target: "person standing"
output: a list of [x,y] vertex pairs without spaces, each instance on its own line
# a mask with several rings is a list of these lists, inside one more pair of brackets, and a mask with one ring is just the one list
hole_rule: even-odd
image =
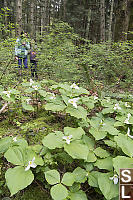
[[31,47],[30,56],[31,70],[31,77],[34,78],[38,79],[37,70],[37,62],[36,55],[37,53],[35,49],[37,48],[37,45],[33,45],[32,43]]
[[27,38],[27,34],[22,31],[20,36],[21,37],[16,40],[15,51],[15,59],[18,60],[18,65],[20,74],[19,72],[20,76],[21,75],[22,67],[22,60],[24,65],[24,66],[27,70],[28,66],[27,58],[28,52],[28,51],[30,48],[30,44]]

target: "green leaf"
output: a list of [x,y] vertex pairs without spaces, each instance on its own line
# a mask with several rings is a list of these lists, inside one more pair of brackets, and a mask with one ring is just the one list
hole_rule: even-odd
[[72,158],[77,159],[83,159],[87,160],[88,153],[89,151],[87,146],[79,143],[80,142],[74,141],[69,144],[65,144],[64,146],[64,149]]
[[107,132],[99,130],[95,128],[91,127],[89,131],[94,137],[97,141],[98,140],[105,138],[107,134]]
[[122,168],[133,168],[133,158],[129,158],[124,156],[118,156],[114,158],[113,159],[113,165],[115,169],[115,170],[117,173],[118,175],[119,173],[119,169]]
[[95,141],[91,138],[85,135],[84,134],[82,139],[86,146],[87,145],[88,146],[89,150],[93,150],[95,145]]
[[62,148],[64,143],[62,137],[64,136],[62,132],[58,131],[54,132],[56,133],[50,133],[46,136],[44,138],[42,141],[43,145],[49,148],[49,149]]
[[54,185],[55,184],[60,183],[60,175],[58,171],[56,170],[51,170],[46,172],[45,173],[45,177],[47,181],[50,185]]
[[73,172],[73,173],[75,177],[75,182],[82,183],[84,183],[86,181],[87,177],[87,172],[83,169],[79,167],[77,167]]
[[107,200],[109,200],[113,198],[118,196],[119,192],[119,184],[114,184],[112,180],[108,179],[110,178],[110,173],[101,173],[100,175],[99,173],[98,180],[99,187],[101,191]]
[[104,140],[104,143],[110,147],[116,148],[117,146],[116,142],[109,140]]
[[54,103],[47,103],[44,107],[46,110],[50,110],[55,112],[58,111],[63,111],[66,107],[66,105],[62,102],[61,101],[58,105],[55,101]]
[[44,97],[46,97],[47,93],[46,91],[42,90],[38,90],[39,94]]
[[95,149],[94,152],[97,156],[101,158],[105,158],[109,156],[110,154],[105,150],[100,147],[99,147]]
[[121,148],[124,153],[130,157],[132,157],[133,155],[133,140],[128,137],[128,136],[122,134],[118,134],[120,135],[114,137],[114,139],[117,143],[117,145]]
[[73,174],[73,173],[68,172],[64,174],[63,177],[62,181],[60,182],[67,186],[72,186],[75,180],[75,178]]
[[7,185],[11,193],[11,196],[15,194],[19,191],[25,188],[29,185],[31,184],[34,179],[34,176],[32,172],[30,171],[32,170],[25,171],[24,167],[18,166],[14,168],[10,168],[6,171],[5,176]]
[[71,135],[73,136],[72,139],[81,139],[82,135],[86,135],[85,134],[84,130],[80,127],[76,128],[66,127],[64,129],[64,133],[66,136]]
[[97,158],[93,152],[91,151],[89,151],[87,158],[87,162],[94,162],[98,159]]
[[93,187],[99,187],[98,184],[98,177],[100,173],[101,172],[96,171],[92,171],[92,172],[88,174],[88,184]]
[[70,193],[70,200],[87,200],[87,196],[86,196],[85,192],[82,191],[82,190],[78,190],[80,191],[74,193]]
[[6,161],[10,162],[15,165],[20,165],[24,166],[24,150],[20,147],[16,146],[12,146],[14,147],[11,147],[8,149],[4,155],[4,157],[8,160]]
[[1,139],[0,140],[0,153],[3,153],[7,151],[13,141],[11,137],[6,137]]
[[71,107],[68,106],[66,110],[66,113],[69,113],[70,115],[75,117],[79,119],[81,118],[85,119],[87,116],[87,112],[83,107],[79,106],[77,108]]
[[106,169],[110,171],[114,169],[113,168],[112,157],[106,157],[108,158],[101,159],[97,159],[96,163],[94,165],[98,167],[100,169]]
[[68,191],[66,187],[61,184],[56,184],[58,185],[53,186],[50,191],[50,193],[53,199],[56,200],[64,200],[68,195]]
[[22,102],[22,106],[25,110],[34,111],[34,109],[32,105],[25,103],[27,102]]

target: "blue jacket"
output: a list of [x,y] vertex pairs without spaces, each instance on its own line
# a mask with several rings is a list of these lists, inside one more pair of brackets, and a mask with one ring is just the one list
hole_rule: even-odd
[[21,58],[25,58],[27,56],[28,52],[28,51],[30,48],[30,43],[28,42],[27,41],[25,45],[22,45],[23,41],[23,39],[19,38],[16,40],[15,51],[15,56],[17,56]]

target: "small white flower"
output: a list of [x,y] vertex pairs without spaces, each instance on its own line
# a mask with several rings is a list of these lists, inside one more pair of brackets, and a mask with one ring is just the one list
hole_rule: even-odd
[[124,122],[124,123],[129,124],[130,124],[129,121],[129,120],[131,116],[130,112],[129,114],[128,112],[127,117]]
[[35,159],[35,157],[33,157],[32,161],[29,161],[29,163],[27,167],[26,166],[25,171],[27,171],[31,168],[29,167],[36,168],[37,165],[34,163]]
[[121,110],[121,106],[120,108],[119,104],[115,104],[114,109],[114,110],[118,110],[116,109]]
[[77,108],[77,104],[75,103],[80,99],[78,98],[72,98],[74,99],[70,99],[69,98],[68,103],[72,104],[75,108]]
[[116,174],[112,177],[109,177],[110,180],[113,180],[114,184],[117,184],[118,182],[118,176]]
[[17,142],[17,137],[13,137],[13,141],[16,142]]
[[26,102],[28,105],[31,99],[29,98],[30,99],[26,99]]
[[34,82],[31,78],[30,81],[30,85],[31,87],[33,83],[34,85]]
[[96,96],[94,96],[94,100],[97,100],[99,98]]
[[38,90],[38,86],[36,85],[32,86],[32,88],[35,88],[33,89]]
[[125,102],[125,107],[130,108],[131,106],[127,104],[129,103]]
[[106,125],[107,124],[103,123],[103,120],[101,120],[99,125],[102,126]]
[[53,92],[51,97],[48,98],[51,99],[56,99],[56,97],[54,93]]
[[70,136],[63,136],[62,139],[66,140],[66,143],[69,144],[70,144],[70,141],[72,137],[72,135],[68,135]]
[[69,87],[76,89],[80,90],[79,89],[79,87],[74,83]]
[[132,140],[133,138],[132,134],[131,136],[130,133],[130,128],[128,126],[127,135],[127,136],[131,138]]
[[4,95],[5,93],[7,97],[10,98],[10,95],[11,91],[3,91]]

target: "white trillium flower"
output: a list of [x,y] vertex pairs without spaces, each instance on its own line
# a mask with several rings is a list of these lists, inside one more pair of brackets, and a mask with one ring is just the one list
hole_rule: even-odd
[[124,123],[129,124],[130,124],[129,121],[129,120],[131,116],[130,112],[129,114],[128,112],[127,117],[124,122]]
[[11,91],[3,91],[4,95],[5,93],[7,97],[10,98],[10,95]]
[[74,99],[70,99],[69,98],[68,103],[72,104],[75,108],[77,108],[77,104],[75,103],[80,99],[78,98],[72,98]]
[[32,161],[29,161],[29,163],[27,167],[26,166],[25,171],[27,171],[31,168],[29,167],[36,168],[37,165],[34,163],[35,159],[35,157],[33,157]]
[[74,83],[69,87],[76,89],[80,90],[79,89],[79,87]]
[[31,87],[33,83],[34,85],[34,82],[31,78],[30,81],[30,85]]
[[96,96],[94,96],[94,100],[97,100],[99,98]]
[[32,86],[32,88],[35,88],[33,89],[38,90],[38,86],[36,85]]
[[127,136],[131,138],[132,140],[133,138],[132,134],[131,136],[130,133],[130,128],[128,126],[127,135]]
[[68,135],[70,136],[63,136],[62,139],[66,140],[66,143],[69,144],[70,144],[70,141],[72,137],[72,135]]
[[114,110],[118,110],[116,109],[121,110],[121,106],[120,108],[119,104],[115,104],[114,109]]
[[31,99],[29,98],[30,99],[26,99],[26,102],[28,105]]
[[125,107],[130,108],[131,106],[127,104],[129,103],[125,102]]
[[53,92],[51,97],[48,98],[51,99],[56,99],[56,97],[54,93]]
[[107,124],[103,123],[103,120],[101,120],[99,125],[102,125],[103,126]]
[[17,142],[17,137],[13,137],[13,141],[16,142]]
[[109,177],[110,180],[113,180],[114,184],[117,184],[118,182],[118,176],[116,174],[112,177]]

